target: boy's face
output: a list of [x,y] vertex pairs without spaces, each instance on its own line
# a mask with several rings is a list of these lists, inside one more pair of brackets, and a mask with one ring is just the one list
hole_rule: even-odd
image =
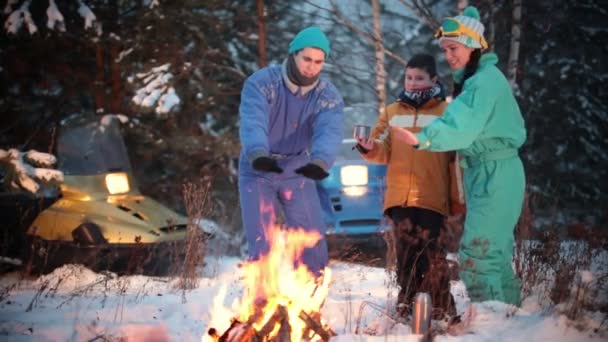
[[404,87],[406,91],[411,91],[427,89],[432,87],[436,82],[437,78],[436,76],[432,78],[430,76],[426,71],[420,68],[407,67],[404,80]]
[[308,47],[301,50],[294,55],[294,59],[299,72],[305,77],[310,78],[316,77],[321,71],[323,67],[325,59],[325,53],[321,50],[316,48]]

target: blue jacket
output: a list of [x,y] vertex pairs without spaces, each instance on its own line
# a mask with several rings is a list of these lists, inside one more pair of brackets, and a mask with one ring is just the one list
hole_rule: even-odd
[[245,81],[241,95],[240,114],[240,134],[241,150],[240,173],[244,169],[251,170],[251,161],[260,156],[277,155],[284,157],[297,156],[310,153],[310,161],[328,170],[333,163],[342,140],[343,126],[343,101],[339,92],[328,80],[320,79],[310,87],[299,87],[288,80],[284,64],[270,66],[257,71]]

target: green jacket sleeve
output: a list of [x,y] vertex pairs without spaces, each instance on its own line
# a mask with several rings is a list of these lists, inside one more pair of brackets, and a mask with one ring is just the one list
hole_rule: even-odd
[[448,106],[444,115],[436,119],[422,130],[417,136],[419,140],[418,149],[427,149],[433,151],[440,151],[459,150],[469,147],[481,133],[486,123],[492,114],[495,106],[497,93],[491,82],[479,82],[482,75],[476,75],[477,77],[469,79],[463,90]]

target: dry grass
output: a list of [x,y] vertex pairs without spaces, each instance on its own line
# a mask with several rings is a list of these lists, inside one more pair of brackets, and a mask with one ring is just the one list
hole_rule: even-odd
[[[545,223],[542,227],[538,227],[540,220],[533,214],[530,197],[526,196],[521,216],[515,230],[515,250],[513,263],[516,273],[522,280],[521,298],[536,298],[543,307],[555,309],[557,313],[562,314],[569,318],[578,329],[583,330],[590,328],[587,323],[590,313],[599,312],[608,317],[608,242],[608,227],[571,222],[567,224],[556,222]],[[450,252],[457,252],[460,239],[463,232],[463,220],[448,221],[440,244]],[[386,259],[386,271],[391,279],[391,285],[395,286],[396,238],[392,229],[384,237],[387,244]],[[606,317],[599,327],[594,330],[608,331],[608,322]],[[556,209],[556,214],[564,209]]]
[[[526,197],[521,217],[515,231],[516,251],[514,255],[514,264],[517,275],[522,279],[522,299],[532,295],[538,296],[539,302],[554,305],[557,311],[575,322],[583,322],[587,312],[601,312],[608,316],[608,296],[605,291],[608,286],[608,234],[597,233],[606,229],[587,227],[579,223],[566,226],[557,222],[550,222],[539,228],[533,228],[534,217],[530,208],[530,199]],[[583,323],[580,329],[586,329]]]
[[196,288],[200,277],[199,268],[203,263],[206,255],[206,238],[199,225],[202,219],[208,214],[209,206],[209,194],[210,184],[206,182],[201,184],[189,183],[183,185],[183,195],[188,218],[187,235],[185,249],[185,256],[179,274],[179,280],[177,284],[177,288],[184,290]]

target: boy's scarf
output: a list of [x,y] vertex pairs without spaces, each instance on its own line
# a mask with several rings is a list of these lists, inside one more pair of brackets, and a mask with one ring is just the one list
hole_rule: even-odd
[[435,97],[443,97],[443,91],[442,87],[440,83],[436,83],[435,85],[429,88],[425,89],[410,91],[403,91],[399,96],[400,101],[411,105],[416,108],[418,108],[423,105],[431,99]]

